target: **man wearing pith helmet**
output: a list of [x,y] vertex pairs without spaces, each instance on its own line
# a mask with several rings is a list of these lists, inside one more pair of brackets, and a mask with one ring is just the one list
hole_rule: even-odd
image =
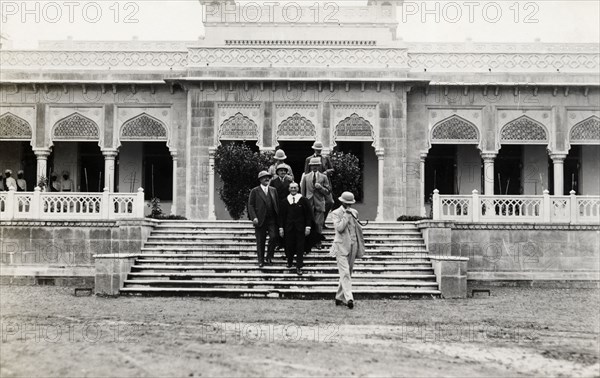
[[333,220],[335,234],[329,256],[336,258],[340,279],[335,301],[336,305],[345,305],[351,309],[354,307],[354,300],[352,292],[351,275],[352,275],[354,263],[356,258],[362,258],[365,251],[363,234],[361,225],[358,221],[358,211],[351,207],[356,202],[352,192],[344,192],[338,199],[342,205],[331,213]]
[[[279,150],[278,149],[273,157],[275,161],[275,163],[270,166],[268,170],[268,174],[269,172],[274,178],[277,174],[277,167],[282,164],[284,164],[284,162],[287,158],[286,154],[285,154],[284,150],[280,149]],[[294,177],[292,169],[288,164],[288,171],[286,175],[287,176],[289,177],[290,181],[294,182]]]
[[[320,163],[318,170],[319,172],[323,173],[327,176],[331,185],[331,176],[334,171],[332,162],[329,156],[322,156],[323,144],[317,141],[313,144],[312,148],[314,152],[313,154],[305,159],[305,174],[311,173],[310,164],[311,159],[319,159]],[[323,216],[325,221],[329,212],[332,208],[334,204],[333,197],[330,192],[326,197],[326,205],[325,210]],[[324,228],[326,226],[323,224]]]
[[[301,193],[310,203],[315,223],[317,233],[321,235],[324,222],[324,215],[326,207],[326,199],[329,194],[330,196],[331,187],[327,176],[319,171],[321,163],[320,159],[314,157],[309,163],[311,169],[310,173],[303,175],[300,186]],[[317,248],[321,248],[320,241],[317,245]]]
[[[269,185],[272,176],[266,171],[261,171],[258,175],[259,185],[251,190],[248,202],[248,214],[253,223],[255,230],[257,245],[257,251],[259,268],[263,267],[265,263],[268,265],[272,264],[272,260],[275,248],[277,242],[278,228],[279,202],[276,189]],[[267,256],[265,261],[264,252],[267,232],[269,236],[269,243]]]

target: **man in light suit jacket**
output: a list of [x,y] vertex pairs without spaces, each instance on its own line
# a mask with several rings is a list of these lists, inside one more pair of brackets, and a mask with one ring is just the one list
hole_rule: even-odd
[[[308,156],[305,160],[305,174],[311,173],[310,162],[313,158],[319,158],[321,163],[319,167],[318,171],[327,175],[328,179],[330,179],[334,171],[332,161],[330,157],[322,155],[323,145],[321,142],[316,141],[313,145],[312,148],[314,152],[313,155]],[[326,197],[326,206],[324,214],[324,221],[326,220],[329,212],[333,207],[334,203],[331,191]],[[323,222],[323,228],[325,225]]]
[[355,203],[354,195],[349,192],[344,192],[338,200],[342,203],[342,206],[331,212],[335,231],[335,235],[330,252],[329,256],[336,258],[340,279],[335,301],[336,305],[341,305],[346,304],[351,310],[354,306],[354,301],[352,293],[351,277],[355,259],[363,257],[365,251],[363,234],[361,225],[358,221],[358,211],[350,207]]
[[[310,173],[303,175],[300,187],[302,195],[308,199],[312,209],[316,227],[319,234],[322,234],[322,230],[325,219],[324,220],[324,215],[326,208],[326,200],[331,191],[330,183],[326,175],[318,171],[321,163],[319,158],[313,158],[309,164],[311,171]],[[316,248],[320,248],[320,243],[318,243]]]
[[278,202],[277,190],[269,185],[272,176],[267,171],[261,171],[258,176],[260,185],[251,190],[248,202],[248,214],[254,225],[257,244],[257,250],[259,269],[265,265],[264,253],[267,231],[269,235],[269,242],[266,263],[271,265],[277,240],[278,230],[279,200]]

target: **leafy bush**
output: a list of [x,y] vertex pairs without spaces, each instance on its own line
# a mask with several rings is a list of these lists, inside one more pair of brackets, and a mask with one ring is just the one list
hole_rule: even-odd
[[160,205],[160,199],[155,197],[156,198],[152,198],[148,204],[148,206],[151,210],[151,214],[146,217],[161,220],[187,220],[187,218],[182,216],[176,215],[168,215],[164,214]]
[[158,218],[163,215],[163,212],[160,205],[160,199],[155,197],[153,198],[152,198],[148,204],[148,206],[151,210],[150,218]]
[[335,151],[330,155],[333,165],[334,171],[330,178],[332,182],[333,192],[333,197],[336,203],[336,208],[339,204],[338,198],[339,198],[343,192],[348,191],[353,193],[357,202],[362,201],[363,196],[362,185],[362,175],[360,162],[357,156],[350,153],[346,153],[339,151]]
[[402,222],[411,222],[429,219],[431,219],[430,217],[414,216],[407,215],[403,215],[399,217],[398,216],[397,221]]
[[223,182],[223,187],[219,189],[219,196],[223,201],[231,217],[235,220],[241,219],[246,210],[249,194],[252,188],[258,185],[257,176],[260,171],[268,169],[272,158],[272,153],[263,153],[255,152],[246,144],[231,143],[219,146],[215,153],[215,173],[219,174]]

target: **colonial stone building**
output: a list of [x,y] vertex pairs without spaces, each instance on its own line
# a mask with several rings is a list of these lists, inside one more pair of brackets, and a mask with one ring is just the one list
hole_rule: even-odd
[[159,197],[167,211],[194,219],[225,219],[229,218],[216,192],[220,182],[212,170],[214,148],[227,141],[245,141],[262,150],[284,148],[296,173],[314,141],[323,141],[327,153],[336,148],[358,155],[363,165],[364,197],[358,208],[365,219],[391,221],[402,215],[429,215],[434,188],[442,195],[470,195],[475,190],[484,195],[540,196],[548,189],[550,195],[600,195],[600,136],[599,49],[595,44],[499,43],[406,43],[396,37],[397,21],[396,8],[387,2],[370,1],[368,6],[338,8],[334,22],[314,22],[314,10],[302,7],[293,23],[279,7],[249,10],[229,0],[229,10],[206,1],[204,40],[185,42],[118,42],[42,41],[38,50],[5,50],[1,52],[0,169],[25,170],[31,192],[38,177],[69,171],[78,192],[133,193],[143,186],[146,198]]

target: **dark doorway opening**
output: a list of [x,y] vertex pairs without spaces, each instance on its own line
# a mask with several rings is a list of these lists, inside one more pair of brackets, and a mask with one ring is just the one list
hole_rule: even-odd
[[[31,146],[30,142],[21,142],[21,168],[24,172],[24,178],[27,183],[27,187],[26,191],[33,191],[35,187],[38,183],[37,170],[37,159],[35,155]],[[15,178],[17,173],[15,172]]]
[[523,166],[523,145],[503,145],[500,150],[494,164],[495,177],[494,194],[499,195],[518,195],[523,194],[522,172]]
[[79,168],[79,187],[81,192],[102,192],[104,185],[104,158],[99,147],[97,142],[78,142]]
[[580,172],[582,156],[582,151],[581,146],[577,145],[573,145],[570,150],[565,160],[564,165],[564,194],[569,195],[570,191],[573,190],[575,191],[577,195],[581,195],[580,184]]
[[143,146],[143,167],[144,177],[143,177],[145,196],[146,201],[154,198],[158,198],[162,201],[171,201],[173,197],[173,166],[172,157],[168,148],[164,142],[145,142]]
[[306,158],[314,153],[312,149],[313,142],[307,141],[285,141],[279,142],[278,149],[283,149],[287,157],[285,163],[291,166],[294,176],[294,180],[299,183],[301,179],[302,175],[305,171],[304,167]]
[[435,189],[439,189],[439,194],[456,194],[457,147],[453,145],[433,145],[427,156],[425,166],[425,202],[429,202]]

